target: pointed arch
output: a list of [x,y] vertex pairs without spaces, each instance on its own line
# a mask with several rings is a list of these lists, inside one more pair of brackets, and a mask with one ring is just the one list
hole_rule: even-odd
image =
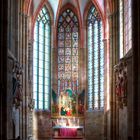
[[103,40],[104,36],[103,25],[103,20],[100,13],[99,12],[96,7],[93,3],[89,3],[86,17],[85,22],[86,20],[85,26],[86,24],[87,34],[87,58],[88,62],[87,67],[87,76],[88,80],[87,85],[88,89],[88,110],[100,110],[104,109],[104,45]]
[[[80,37],[79,46],[81,46],[80,41],[81,43],[82,37],[81,33],[82,35],[82,29],[81,31],[82,25],[82,20],[80,15],[80,11],[79,13],[76,8],[70,3],[65,4],[61,9],[61,6],[57,12],[56,21],[55,27],[56,26],[57,28],[58,25],[58,23],[59,15],[68,8],[70,8],[74,13],[77,17],[78,18],[79,28],[79,33]],[[57,29],[56,27],[55,30],[55,38],[57,38]],[[57,45],[57,40],[56,43]]]
[[90,3],[89,1],[85,8],[83,16],[83,19],[84,23],[83,23],[85,27],[87,23],[87,19],[88,13],[92,5],[93,3],[96,8],[100,16],[103,23],[104,34],[104,38],[105,38],[105,34],[106,22],[106,15],[105,14],[98,3],[97,0],[92,1],[94,0],[90,1]]
[[62,12],[68,8],[70,8],[74,13],[77,17],[78,18],[79,26],[82,27],[82,20],[80,15],[80,11],[79,13],[76,8],[70,3],[65,4],[62,8],[60,8],[58,12],[57,10],[58,13],[56,19],[56,24],[57,26],[59,16]]
[[59,94],[64,91],[63,90],[68,88],[72,89],[73,93],[77,94],[78,89],[79,77],[78,73],[79,63],[79,49],[78,49],[80,45],[79,44],[80,40],[79,37],[80,31],[78,17],[75,11],[75,7],[74,9],[71,5],[67,4],[67,6],[64,6],[60,12],[59,18],[57,24],[57,37],[58,43],[57,41],[58,47],[58,94]]
[[54,23],[54,14],[51,6],[49,2],[50,1],[42,0],[39,5],[34,14],[32,17],[32,29],[31,34],[32,32],[32,37],[33,39],[33,34],[34,30],[35,22],[40,11],[43,7],[45,5],[47,8],[50,15],[51,25],[55,24]]
[[23,6],[23,10],[24,14],[29,15],[30,9],[31,11],[32,0],[25,0]]
[[36,19],[35,20],[34,34],[33,47],[33,92],[35,103],[35,109],[48,110],[50,109],[50,100],[51,82],[51,66],[50,68],[51,60],[51,19],[50,14],[46,6],[45,3],[39,12]]

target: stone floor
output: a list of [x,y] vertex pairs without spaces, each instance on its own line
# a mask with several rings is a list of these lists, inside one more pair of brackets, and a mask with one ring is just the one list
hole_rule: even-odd
[[71,138],[66,138],[59,137],[55,138],[49,138],[45,139],[47,138],[41,138],[37,140],[86,140],[86,139],[82,137],[78,138],[80,137],[75,138],[77,137]]
[[[49,139],[52,140],[86,140],[84,139],[67,139],[63,138],[65,139]],[[47,140],[45,139],[38,139],[41,140]]]
[[[64,139],[58,138],[54,138],[56,139],[48,139],[51,140],[87,140],[84,138],[62,138]],[[45,139],[38,139],[41,140],[47,140]]]
[[50,139],[53,140],[86,140],[84,139]]

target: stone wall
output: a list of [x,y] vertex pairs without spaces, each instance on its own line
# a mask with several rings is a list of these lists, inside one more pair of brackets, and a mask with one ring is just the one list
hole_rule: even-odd
[[116,118],[118,121],[118,125],[116,124],[118,126],[117,130],[118,128],[118,139],[121,140],[127,140],[128,138],[132,138],[133,136],[132,128],[133,124],[132,118],[133,116],[132,117],[133,107],[133,92],[132,88],[133,90],[132,77],[132,52],[130,51],[127,55],[125,59],[125,61],[127,65],[127,85],[126,89],[127,93],[126,92],[127,96],[126,102],[127,100],[126,106],[121,107],[117,106],[118,108],[118,112],[116,112]]
[[95,111],[93,112],[86,112],[85,121],[85,138],[88,140],[103,140],[104,138],[104,112],[102,111]]
[[[31,92],[28,92],[28,40],[28,35],[27,37],[28,29],[28,19],[27,15],[22,12],[23,8],[24,0],[10,0],[12,1],[7,1],[8,7],[6,8],[7,12],[7,23],[2,27],[7,30],[7,36],[4,37],[7,39],[7,42],[5,40],[5,44],[7,43],[7,47],[4,43],[2,46],[4,46],[7,53],[4,64],[6,65],[5,71],[7,76],[5,76],[6,84],[5,90],[6,88],[7,92],[3,93],[6,99],[5,104],[6,102],[5,108],[3,105],[3,110],[7,111],[5,115],[4,114],[4,118],[7,118],[6,123],[6,131],[5,138],[2,139],[11,139],[16,138],[20,135],[20,138],[25,140],[29,138],[28,137],[32,135],[32,133],[29,129],[28,124],[31,122],[28,113],[28,94]],[[17,103],[13,103],[15,98],[17,97],[13,89],[13,77],[17,77],[15,76],[19,74],[15,72],[13,72],[13,68],[15,63],[19,64],[21,68],[24,72],[20,75],[20,78],[16,81],[18,84],[19,80],[21,85],[20,85],[22,100],[21,98],[20,103],[16,109],[14,106]]]
[[7,117],[7,122],[8,128],[11,128],[7,130],[8,132],[8,137],[11,138],[16,137],[14,136],[16,132],[13,131],[15,131],[14,128],[15,123],[14,122],[12,116],[12,107],[13,101],[12,103],[13,100],[13,98],[12,87],[13,89],[12,84],[12,73],[13,61],[10,59],[9,58],[7,64],[8,62],[8,67],[7,76],[8,74],[7,84],[8,88],[7,89],[7,98],[8,96],[7,101],[7,111],[9,115]]
[[128,132],[128,137],[131,137],[132,139],[133,135],[133,97],[134,99],[133,95],[134,97],[133,87],[134,89],[133,84],[133,69],[132,71],[133,66],[131,65],[133,65],[132,60],[132,55],[127,61],[128,76],[128,81],[127,92],[128,90],[127,94],[128,92],[127,97],[127,119],[128,123],[127,121],[128,125],[128,127],[127,134]]
[[119,109],[119,140],[127,140],[127,130],[128,128],[127,123],[128,125],[127,120],[127,107],[122,108],[124,109]]
[[34,111],[33,114],[33,135],[35,140],[39,140],[43,139],[48,140],[51,136],[51,128],[52,124],[50,112],[44,111]]

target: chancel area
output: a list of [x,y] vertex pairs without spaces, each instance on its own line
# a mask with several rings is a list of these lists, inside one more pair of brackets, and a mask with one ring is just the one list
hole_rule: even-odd
[[0,102],[0,139],[3,140],[140,140],[140,56],[139,29],[140,25],[139,18],[139,0],[1,0],[0,9]]

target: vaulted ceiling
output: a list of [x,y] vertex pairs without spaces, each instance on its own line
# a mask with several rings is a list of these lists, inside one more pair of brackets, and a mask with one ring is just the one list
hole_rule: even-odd
[[[80,12],[82,18],[83,16],[83,14],[86,6],[89,1],[94,1],[92,0],[48,0],[48,1],[50,4],[53,10],[54,15],[54,19],[56,19],[56,16],[58,12],[65,4],[70,3],[75,7],[78,8],[79,13]],[[37,9],[39,5],[42,0],[33,0],[33,11],[34,13]],[[95,0],[97,4],[98,4],[102,11],[104,11],[104,0]]]

